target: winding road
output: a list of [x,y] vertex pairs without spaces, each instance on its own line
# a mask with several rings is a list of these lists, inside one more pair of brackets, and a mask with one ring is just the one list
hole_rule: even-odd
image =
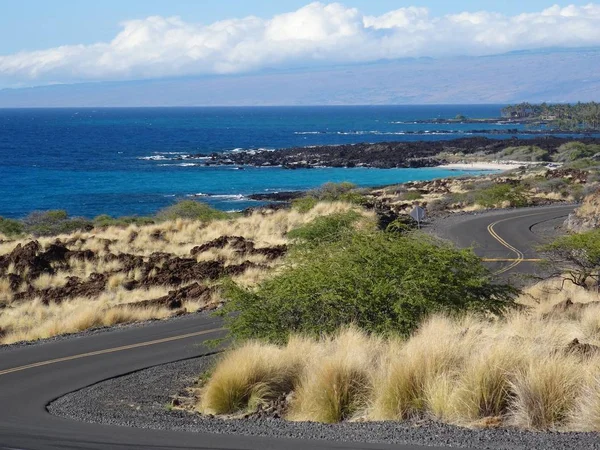
[[575,206],[552,206],[554,207],[526,208],[471,216],[467,219],[449,227],[445,230],[445,234],[460,247],[466,247],[473,246],[475,253],[481,257],[490,267],[495,274],[505,276],[520,274],[535,274],[539,269],[535,263],[539,261],[539,256],[536,251],[536,247],[545,242],[545,237],[553,234],[553,229],[561,225],[570,213],[574,211]]
[[[392,448],[404,450],[430,449],[434,447],[373,445],[356,443],[338,443],[196,433],[173,432],[91,424],[67,420],[50,415],[45,408],[48,403],[68,393],[108,379],[157,365],[198,356],[209,352],[202,342],[224,335],[220,320],[210,317],[195,315],[171,321],[158,322],[150,325],[130,327],[27,346],[14,346],[0,350],[0,449],[48,450],[53,449],[249,449],[383,449]],[[559,223],[574,207],[552,207],[497,213],[472,217],[446,230],[460,246],[468,246],[478,243],[476,251],[499,275],[533,271],[535,257],[534,245],[541,240],[535,229],[541,224]]]

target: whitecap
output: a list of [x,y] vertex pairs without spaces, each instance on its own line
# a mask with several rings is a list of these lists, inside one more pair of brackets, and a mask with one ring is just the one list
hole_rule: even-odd
[[210,195],[211,198],[220,199],[238,200],[242,200],[245,199],[245,196],[241,194],[216,194],[214,195]]
[[155,156],[151,156],[139,157],[136,159],[140,160],[159,161],[171,160],[168,158],[162,155],[153,155]]

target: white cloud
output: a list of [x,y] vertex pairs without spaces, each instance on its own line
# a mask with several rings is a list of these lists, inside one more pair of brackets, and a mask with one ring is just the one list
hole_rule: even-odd
[[278,15],[268,20],[252,17],[220,21],[209,25],[188,23],[178,17],[152,17],[124,22],[121,31],[112,41],[88,45],[68,45],[45,50],[0,56],[0,83],[4,85],[24,85],[92,80],[117,80],[189,75],[241,73],[269,68],[281,68],[351,62],[361,62],[408,57],[496,54],[508,51],[549,47],[600,46],[600,4],[591,3],[586,6],[554,6],[540,12],[509,16],[488,12],[466,12],[438,17],[432,16],[426,8],[408,7],[389,12],[378,17],[364,15],[359,10],[336,3],[327,4],[315,2],[290,13]]

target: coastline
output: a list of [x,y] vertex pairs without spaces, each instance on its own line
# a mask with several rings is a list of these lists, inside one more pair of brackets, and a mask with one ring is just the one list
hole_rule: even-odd
[[540,165],[524,162],[469,162],[471,163],[464,162],[462,163],[450,163],[437,166],[438,169],[451,170],[449,171],[466,170],[502,172],[528,167],[532,165]]

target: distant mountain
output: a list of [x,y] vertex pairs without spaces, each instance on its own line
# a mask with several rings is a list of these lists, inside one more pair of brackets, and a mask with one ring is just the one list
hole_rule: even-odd
[[221,76],[118,82],[105,82],[0,90],[0,107],[55,107],[180,106],[325,105],[378,104],[498,104],[524,101],[544,102],[600,101],[600,48],[585,49],[557,49],[508,53],[494,56],[439,59],[424,58],[320,69],[308,69],[283,72],[273,71],[247,75]]

